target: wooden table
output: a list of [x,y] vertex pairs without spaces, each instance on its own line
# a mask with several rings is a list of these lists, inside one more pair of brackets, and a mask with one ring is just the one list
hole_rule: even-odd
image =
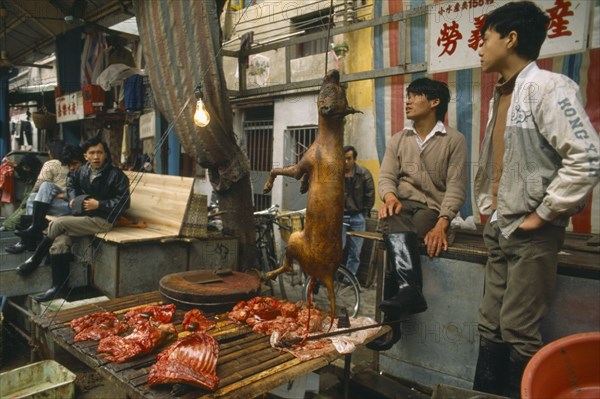
[[[291,354],[274,349],[270,345],[268,336],[253,333],[248,326],[219,325],[210,332],[220,344],[217,374],[220,379],[219,388],[213,394],[198,388],[179,397],[183,399],[194,398],[254,398],[298,377],[322,368],[342,356],[334,350],[320,357],[306,361],[300,361]],[[72,319],[97,312],[108,311],[120,314],[131,308],[143,305],[162,304],[160,294],[156,291],[87,305],[54,313],[48,313],[34,318],[35,325],[44,332],[47,338],[51,338],[61,347],[124,391],[130,398],[173,398],[170,386],[150,388],[147,383],[147,376],[159,350],[125,363],[120,364],[109,362],[97,354],[97,342],[91,341],[73,343],[74,334],[68,324]],[[177,310],[173,318],[179,332],[185,310]],[[345,386],[349,375],[350,355],[346,355]],[[384,334],[390,329],[386,325],[372,339]]]

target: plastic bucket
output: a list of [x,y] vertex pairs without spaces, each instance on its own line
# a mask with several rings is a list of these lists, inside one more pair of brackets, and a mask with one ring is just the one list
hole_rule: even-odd
[[552,342],[544,347],[537,353],[533,357],[526,367],[521,384],[521,395],[523,399],[534,399],[538,398],[583,399],[600,398],[600,332],[577,334],[565,337]]

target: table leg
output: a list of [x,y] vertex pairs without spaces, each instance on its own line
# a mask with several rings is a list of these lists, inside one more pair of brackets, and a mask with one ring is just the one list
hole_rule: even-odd
[[351,364],[351,360],[352,354],[350,353],[351,354],[346,354],[344,358],[344,366],[343,387],[343,395],[344,399],[348,399],[349,387],[350,374]]

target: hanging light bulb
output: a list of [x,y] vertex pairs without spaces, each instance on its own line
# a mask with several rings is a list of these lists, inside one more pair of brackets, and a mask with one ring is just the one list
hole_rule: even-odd
[[196,110],[194,116],[194,122],[197,126],[202,127],[204,127],[208,125],[210,121],[210,116],[208,112],[202,99],[198,99],[196,106]]
[[194,116],[194,123],[200,127],[204,127],[208,125],[210,121],[210,116],[208,112],[202,99],[202,94],[201,85],[199,84],[195,90],[195,95],[197,99],[196,108]]

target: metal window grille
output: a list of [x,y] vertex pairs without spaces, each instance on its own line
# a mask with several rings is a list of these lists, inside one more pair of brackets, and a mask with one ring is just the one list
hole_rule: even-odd
[[251,170],[256,171],[268,171],[272,168],[273,156],[273,120],[260,120],[258,121],[248,121],[244,122],[244,129],[246,137],[246,146],[250,163]]
[[262,194],[262,188],[273,165],[273,120],[253,120],[244,122],[244,130],[246,141],[246,148],[251,170],[251,177],[255,210],[264,210],[271,206],[271,194]]
[[[317,126],[313,125],[312,126],[292,127],[285,130],[284,139],[284,166],[290,166],[298,163],[314,141],[317,133]],[[301,182],[293,178],[286,177],[283,179],[285,188],[283,192],[282,203],[283,209],[301,209],[306,207],[307,198],[306,194],[299,194]]]
[[[325,9],[318,12],[306,15],[296,18],[292,18],[292,29],[298,31],[305,31],[304,35],[319,32],[327,31],[330,24],[329,9]],[[326,36],[309,42],[299,43],[291,48],[291,59],[328,52],[329,48]]]
[[307,126],[305,127],[289,128],[285,130],[284,144],[286,151],[285,158],[284,156],[286,166],[295,164],[299,161],[315,139],[317,132],[317,126]]

